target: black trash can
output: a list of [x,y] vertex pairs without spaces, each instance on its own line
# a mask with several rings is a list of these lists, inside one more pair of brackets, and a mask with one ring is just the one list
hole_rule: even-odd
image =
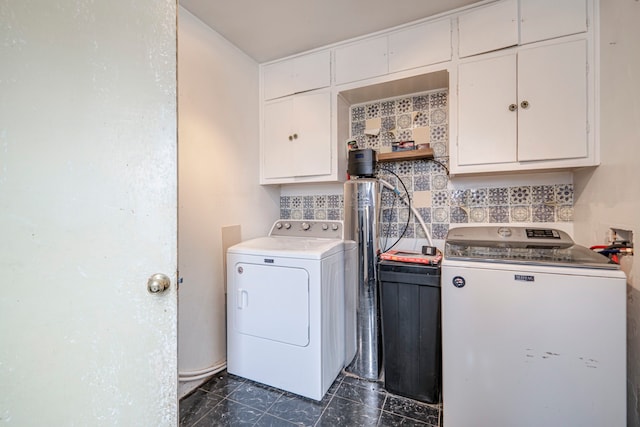
[[441,356],[440,267],[436,266],[381,260],[378,265],[378,278],[381,290],[381,306],[383,350],[384,381],[386,390],[395,394],[430,403],[439,403],[441,392]]

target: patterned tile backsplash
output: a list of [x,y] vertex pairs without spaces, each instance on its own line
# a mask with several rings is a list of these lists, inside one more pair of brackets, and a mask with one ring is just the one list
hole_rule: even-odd
[[[451,224],[466,224],[558,222],[573,222],[573,185],[569,183],[557,183],[541,185],[492,186],[458,189],[448,181],[448,93],[446,89],[351,106],[351,138],[357,142],[358,148],[386,149],[394,142],[412,139],[412,128],[429,126],[431,147],[434,151],[434,161],[422,160],[378,163],[378,176],[397,188],[403,195],[405,186],[411,202],[419,213],[434,239],[444,239]],[[344,219],[344,202],[342,194],[327,195],[308,195],[294,196],[284,195],[280,197],[280,218],[285,219]],[[394,192],[384,188],[381,195],[381,236],[395,239],[402,235],[409,238],[425,236],[420,224],[403,201],[399,201]],[[365,134],[365,120],[381,118],[381,129],[378,135]]]

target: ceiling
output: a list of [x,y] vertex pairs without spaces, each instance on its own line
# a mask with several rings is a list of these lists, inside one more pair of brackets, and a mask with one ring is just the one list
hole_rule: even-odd
[[259,63],[265,62],[413,21],[474,3],[480,0],[179,0],[180,4],[193,14]]

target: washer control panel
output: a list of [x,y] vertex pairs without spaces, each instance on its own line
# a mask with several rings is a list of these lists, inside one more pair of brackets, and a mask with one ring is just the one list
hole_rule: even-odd
[[343,239],[344,237],[342,221],[330,220],[288,220],[282,219],[275,222],[271,229],[270,236],[306,237],[309,238],[324,238]]

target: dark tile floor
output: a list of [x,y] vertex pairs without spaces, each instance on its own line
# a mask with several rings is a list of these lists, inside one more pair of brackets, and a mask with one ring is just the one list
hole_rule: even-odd
[[441,425],[442,412],[441,405],[431,405],[391,394],[385,391],[381,383],[366,381],[350,375],[340,374],[323,399],[319,402],[305,398],[229,374],[226,371],[215,376],[180,401],[180,427],[203,426],[328,426],[332,427],[349,426],[422,426],[437,427]]

